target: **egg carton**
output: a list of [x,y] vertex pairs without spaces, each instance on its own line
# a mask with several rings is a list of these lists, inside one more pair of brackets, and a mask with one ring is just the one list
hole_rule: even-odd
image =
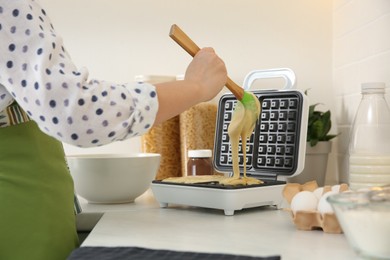
[[338,221],[334,213],[328,213],[322,214],[317,211],[297,211],[295,214],[291,212],[293,221],[298,230],[322,230],[326,233],[342,233],[342,230]]
[[[285,209],[290,212],[292,217],[293,222],[298,230],[321,230],[326,233],[343,233],[342,229],[336,216],[334,213],[322,213],[317,210],[316,211],[310,210],[298,210],[294,212],[292,209]],[[316,181],[312,181],[304,184],[290,183],[286,184],[283,190],[283,196],[291,206],[292,198],[298,193],[302,191],[308,191],[312,192],[319,188]],[[338,192],[343,192],[349,189],[347,184],[340,184],[338,188]],[[332,190],[332,186],[323,186],[322,189],[322,195]]]

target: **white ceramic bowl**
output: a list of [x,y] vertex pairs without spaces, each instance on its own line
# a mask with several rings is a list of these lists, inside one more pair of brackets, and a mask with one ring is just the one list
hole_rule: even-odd
[[123,155],[107,154],[81,155],[67,156],[68,165],[75,184],[76,193],[90,203],[128,203],[132,202],[149,188],[151,183],[155,178],[160,162],[160,154],[146,153],[139,153],[137,154]]

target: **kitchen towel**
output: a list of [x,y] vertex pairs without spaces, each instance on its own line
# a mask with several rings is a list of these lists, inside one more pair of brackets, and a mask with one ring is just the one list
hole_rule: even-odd
[[79,259],[88,260],[107,260],[116,259],[127,260],[131,259],[144,260],[152,260],[156,259],[161,260],[197,260],[201,259],[224,260],[280,260],[281,256],[255,257],[251,256],[227,254],[206,253],[192,252],[187,252],[168,250],[159,250],[136,247],[80,247],[72,252],[68,259],[69,260],[81,260]]

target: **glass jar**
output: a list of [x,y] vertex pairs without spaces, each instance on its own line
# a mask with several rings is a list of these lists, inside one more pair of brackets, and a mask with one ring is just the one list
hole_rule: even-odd
[[[170,177],[177,177],[182,176],[181,165],[180,140],[180,116],[176,116],[156,126],[154,126],[145,134],[141,138],[142,145],[141,150],[148,153],[159,153],[161,156],[160,166],[156,176],[157,181]],[[171,81],[176,81],[176,76],[164,76],[144,75],[136,76],[136,81],[141,82],[147,82],[153,84]]]
[[153,127],[145,134],[141,137],[142,143],[142,151],[148,153],[159,153],[161,156],[160,166],[156,176],[156,180],[161,180],[170,177],[177,177],[182,176],[181,169],[180,139],[179,116],[177,116],[158,125]]
[[215,131],[216,127],[217,105],[211,102],[205,102],[196,105],[187,110],[180,115],[180,132],[181,146],[182,168],[183,175],[187,174],[188,151],[191,150],[207,149],[213,151],[214,147]]
[[207,149],[202,149],[204,150],[189,150],[188,153],[187,172],[187,176],[204,175],[213,175],[212,156],[212,151]]
[[385,91],[385,84],[380,82],[362,84],[362,98],[358,108],[351,132],[351,137],[349,147],[349,182],[351,190],[357,190],[363,188],[368,188],[376,186],[381,186],[390,183],[390,112],[389,107],[384,97]]

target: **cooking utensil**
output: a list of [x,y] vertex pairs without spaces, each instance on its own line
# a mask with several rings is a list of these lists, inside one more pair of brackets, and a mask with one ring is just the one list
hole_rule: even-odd
[[[250,111],[254,113],[253,119],[253,123],[251,126],[251,130],[253,127],[260,114],[260,103],[258,99],[251,93],[247,92],[228,77],[227,78],[226,87],[230,90],[235,97],[244,105],[245,109]],[[169,36],[185,50],[193,57],[195,56],[200,49],[198,46],[187,34],[182,31],[180,27],[175,24],[173,24],[170,31]]]

